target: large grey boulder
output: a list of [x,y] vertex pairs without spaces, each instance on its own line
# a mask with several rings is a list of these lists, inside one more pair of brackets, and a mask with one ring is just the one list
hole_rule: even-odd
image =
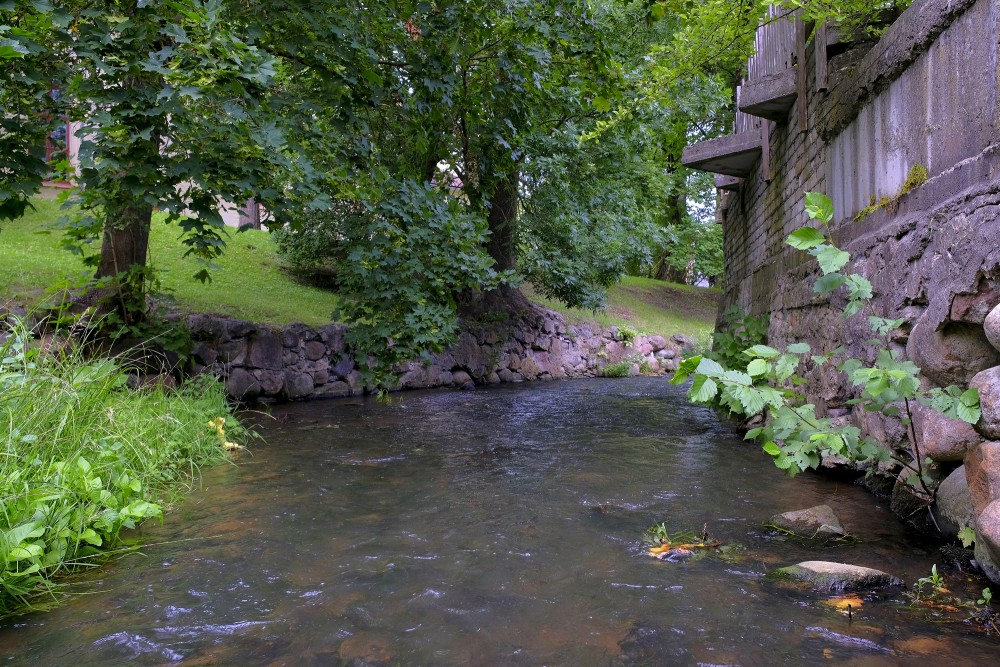
[[1000,583],[1000,530],[1000,498],[990,503],[978,517],[977,526],[977,538],[975,552],[976,559],[982,569],[992,581]]
[[776,570],[768,576],[775,578],[786,578],[810,583],[815,589],[834,592],[904,585],[902,580],[879,570],[855,565],[824,561],[808,561]]
[[283,366],[283,358],[284,348],[278,336],[269,330],[261,330],[251,337],[248,358],[250,367],[268,370],[281,370]]
[[945,536],[954,538],[962,527],[967,526],[974,527],[976,523],[976,516],[973,510],[964,464],[951,473],[940,485],[937,491],[935,513],[937,522]]
[[984,326],[985,333],[987,338],[994,348],[1000,351],[1000,303],[989,312],[985,319]]
[[930,458],[935,461],[961,461],[968,449],[984,440],[972,426],[966,422],[948,417],[929,407],[913,403],[913,426],[921,456]]
[[987,441],[973,447],[966,456],[964,465],[973,511],[978,517],[992,501],[1000,499],[1000,442]]
[[290,400],[295,400],[305,398],[313,393],[314,385],[313,377],[307,373],[299,372],[292,370],[287,370],[285,373],[285,379],[283,388],[284,392],[284,397]]
[[810,508],[776,515],[769,519],[768,524],[777,528],[791,532],[804,537],[836,537],[843,536],[845,532],[838,518],[830,506],[824,504]]
[[250,402],[256,399],[261,392],[261,386],[257,379],[247,371],[241,368],[234,368],[230,373],[226,383],[227,392],[229,396],[236,400]]
[[989,343],[982,327],[975,324],[948,321],[940,330],[934,329],[926,313],[918,319],[909,336],[906,349],[907,357],[921,368],[921,372],[939,386],[955,385],[966,386],[975,374],[983,370],[1000,364],[1000,352]]
[[981,417],[975,428],[981,435],[990,440],[1000,440],[1000,367],[994,367],[977,373],[970,382],[969,386],[978,389],[980,401]]

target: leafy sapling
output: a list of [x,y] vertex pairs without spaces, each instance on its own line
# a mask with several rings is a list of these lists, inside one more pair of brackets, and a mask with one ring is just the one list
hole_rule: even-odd
[[[902,358],[890,344],[892,335],[906,320],[882,317],[874,312],[872,283],[862,275],[842,271],[851,262],[850,254],[834,245],[831,239],[832,203],[825,195],[807,192],[805,209],[809,217],[819,223],[819,227],[806,226],[790,234],[785,243],[816,258],[821,274],[812,287],[816,294],[842,293],[847,297],[841,313],[844,319],[865,314],[872,337],[864,343],[875,350],[875,362],[870,365],[863,359],[849,356],[843,346],[824,353],[815,353],[807,342],[797,342],[780,349],[762,344],[751,345],[735,358],[732,369],[702,355],[683,359],[671,382],[678,385],[690,379],[689,399],[696,403],[717,405],[748,419],[765,413],[765,424],[748,432],[746,438],[758,441],[779,467],[791,475],[818,466],[824,457],[837,456],[874,467],[880,462],[892,460],[910,472],[908,481],[919,490],[929,505],[935,498],[927,461],[922,457],[913,424],[914,400],[951,417],[975,424],[980,415],[978,392],[974,388],[965,390],[953,386],[928,390],[921,388],[918,366]],[[861,432],[856,426],[842,424],[817,414],[817,409],[797,388],[806,383],[798,370],[809,362],[815,367],[833,365],[857,391],[850,404],[900,420],[907,430],[912,457],[897,452]]]

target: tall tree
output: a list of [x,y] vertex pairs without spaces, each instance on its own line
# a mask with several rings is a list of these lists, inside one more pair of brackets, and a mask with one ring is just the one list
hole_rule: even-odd
[[[79,215],[71,233],[76,240],[102,239],[100,254],[90,257],[106,301],[126,322],[138,320],[143,314],[149,231],[153,208],[166,212],[168,221],[181,225],[189,253],[205,265],[196,276],[205,280],[210,261],[222,251],[220,200],[242,201],[251,196],[274,201],[278,192],[269,176],[290,166],[281,131],[260,104],[275,75],[274,60],[256,48],[227,21],[221,2],[188,0],[87,2],[70,0],[58,2],[13,2],[4,9],[4,25],[16,25],[29,15],[51,30],[49,42],[20,59],[38,70],[44,62],[46,78],[35,85],[58,93],[44,98],[49,109],[79,125]],[[37,185],[37,174],[46,168],[31,152],[32,165],[18,174],[24,193]],[[16,116],[22,127],[31,127],[31,114],[27,110]]]

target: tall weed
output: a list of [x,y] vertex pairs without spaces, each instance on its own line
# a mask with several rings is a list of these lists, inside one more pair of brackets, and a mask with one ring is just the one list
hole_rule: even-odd
[[[126,388],[126,375],[109,359],[89,359],[65,346],[38,347],[22,321],[14,320],[6,333],[0,332],[0,576],[0,617],[20,613],[44,596],[55,594],[53,578],[68,569],[94,565],[105,553],[122,545],[122,530],[134,528],[145,519],[162,516],[162,504],[195,476],[199,466],[226,460],[224,441],[209,420],[230,414],[223,391],[217,382],[195,382],[170,393],[156,386],[136,393]],[[230,437],[241,435],[240,426],[229,416]]]

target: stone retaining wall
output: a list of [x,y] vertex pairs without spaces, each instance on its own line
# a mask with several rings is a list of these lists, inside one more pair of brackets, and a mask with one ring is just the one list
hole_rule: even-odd
[[[459,387],[571,377],[599,376],[606,365],[632,359],[631,374],[673,372],[686,339],[680,335],[668,340],[658,335],[641,335],[628,342],[615,330],[568,326],[557,312],[536,307],[503,324],[479,325],[467,322],[455,345],[427,362],[411,362],[401,367],[397,390],[450,386]],[[277,329],[219,315],[188,315],[186,323],[196,344],[192,353],[194,373],[210,373],[224,380],[230,396],[243,401],[279,401],[357,395],[366,391],[345,340],[346,325],[332,324],[316,328],[295,324]]]

